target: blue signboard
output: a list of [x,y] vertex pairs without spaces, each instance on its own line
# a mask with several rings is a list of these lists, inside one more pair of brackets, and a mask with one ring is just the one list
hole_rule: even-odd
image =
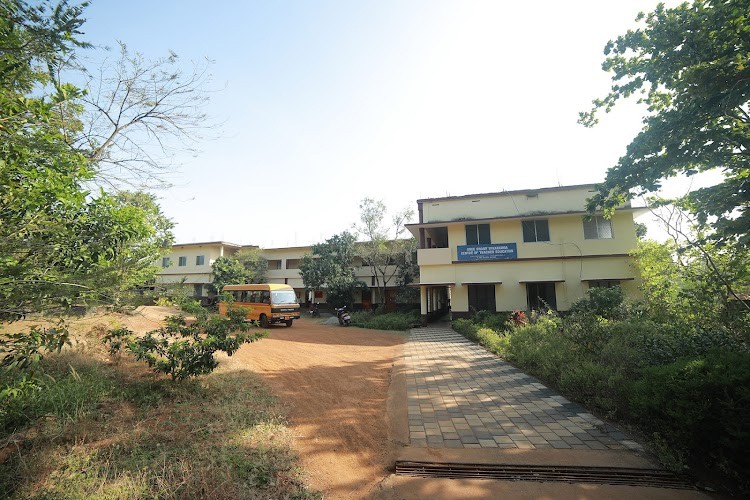
[[486,261],[517,259],[517,244],[514,242],[512,243],[483,244],[475,245],[459,245],[457,249],[458,257],[458,261]]

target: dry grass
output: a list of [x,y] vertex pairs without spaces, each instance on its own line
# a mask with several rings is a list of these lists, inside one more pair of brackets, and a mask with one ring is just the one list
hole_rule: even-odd
[[26,438],[19,450],[0,466],[0,491],[12,498],[300,498],[320,496],[307,489],[291,448],[291,438],[283,410],[256,375],[248,371],[219,371],[192,381],[176,384],[127,359],[112,361],[91,332],[95,324],[118,322],[110,317],[88,318],[73,347],[47,361],[47,368],[56,381],[42,392],[29,395],[12,410],[15,419],[5,419],[0,428],[0,447],[8,435],[21,433]]

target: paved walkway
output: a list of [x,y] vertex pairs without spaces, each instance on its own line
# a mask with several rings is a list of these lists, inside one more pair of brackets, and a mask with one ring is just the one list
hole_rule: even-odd
[[464,338],[446,324],[412,329],[405,354],[410,442],[412,447],[449,448],[590,449],[601,450],[626,449],[640,450],[641,446],[630,439],[617,429],[586,412],[580,405],[570,402],[541,383]]

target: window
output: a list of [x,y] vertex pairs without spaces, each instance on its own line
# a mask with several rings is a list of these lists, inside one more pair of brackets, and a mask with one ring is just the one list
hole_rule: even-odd
[[286,262],[286,269],[299,269],[300,261],[300,259],[287,259]]
[[596,216],[583,220],[584,234],[584,239],[613,239],[613,233],[611,221],[601,216]]
[[466,245],[488,244],[491,243],[489,224],[480,224],[476,225],[465,225],[466,235]]
[[469,308],[477,311],[484,310],[494,312],[496,312],[495,287],[494,283],[489,285],[468,285]]
[[548,220],[544,219],[539,219],[537,220],[530,220],[522,221],[523,239],[524,242],[539,242],[550,241],[550,236],[549,231]]
[[267,261],[268,265],[268,270],[280,270],[281,268],[281,262],[280,258],[275,260],[269,260]]
[[187,260],[187,258],[183,256],[178,258],[178,266],[186,266]]
[[194,284],[194,296],[197,297],[202,297],[203,284]]
[[204,265],[205,261],[205,256],[203,255],[198,255],[197,257],[196,255],[196,260],[195,264],[196,266],[200,266]]
[[620,286],[620,280],[592,280],[588,282],[590,288],[611,288]]
[[169,267],[170,263],[170,258],[168,257],[163,257],[162,260],[162,267],[165,268]]
[[527,283],[527,300],[529,310],[556,309],[555,282],[543,282],[541,283]]

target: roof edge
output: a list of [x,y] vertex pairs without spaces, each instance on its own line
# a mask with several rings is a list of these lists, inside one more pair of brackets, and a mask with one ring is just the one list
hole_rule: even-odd
[[488,193],[482,193],[432,198],[426,198],[418,199],[417,203],[432,201],[439,201],[456,200],[468,198],[487,197],[492,197],[508,195],[508,196],[513,195],[554,191],[562,191],[586,188],[595,188],[597,184],[592,183],[590,184],[584,184],[565,186],[561,186],[538,188],[529,188],[517,190]]

